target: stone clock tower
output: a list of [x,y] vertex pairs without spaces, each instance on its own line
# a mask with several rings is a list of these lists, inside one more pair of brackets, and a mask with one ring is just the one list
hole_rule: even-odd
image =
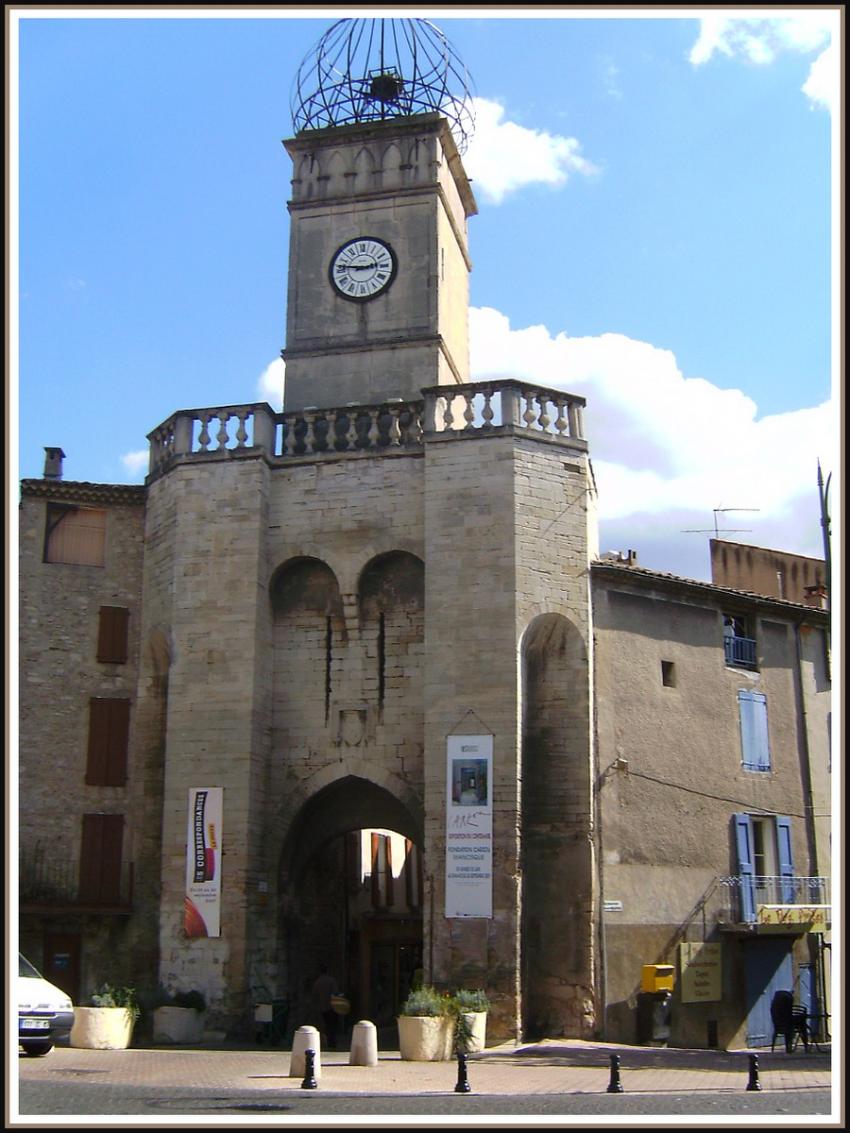
[[[292,160],[285,396],[281,413],[262,403],[177,411],[151,434],[151,469],[145,491],[143,617],[139,628],[145,646],[133,719],[140,746],[157,770],[161,759],[162,842],[158,854],[158,980],[164,987],[199,987],[221,1027],[250,1030],[257,995],[288,1003],[290,1027],[312,1018],[309,988],[325,962],[350,995],[354,1016],[390,1028],[417,978],[441,988],[487,988],[491,1038],[538,1032],[586,1037],[593,1027],[596,995],[588,563],[595,553],[594,498],[580,397],[513,377],[469,382],[467,220],[477,211],[461,158],[471,131],[469,81],[442,34],[426,20],[340,20],[327,31],[297,73],[292,136],[283,144]],[[217,935],[199,936],[195,919],[187,921],[187,799],[214,788],[222,812],[216,835],[221,865]],[[160,770],[136,778],[140,791]]]
[[420,398],[423,387],[468,383],[468,276],[471,267],[467,243],[467,218],[478,211],[449,121],[439,113],[404,113],[403,99],[414,83],[401,79],[389,61],[382,59],[377,72],[362,80],[363,95],[350,116],[360,119],[349,124],[304,129],[284,143],[293,161],[287,318],[285,411]]

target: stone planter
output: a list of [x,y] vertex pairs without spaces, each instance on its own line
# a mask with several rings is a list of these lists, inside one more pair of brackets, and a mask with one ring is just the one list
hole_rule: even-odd
[[473,1053],[485,1050],[487,1012],[464,1012],[463,1014],[469,1026],[470,1031],[472,1032],[466,1053]]
[[180,1044],[200,1043],[203,1039],[205,1014],[195,1009],[165,1005],[154,1010],[153,1017],[153,1031],[152,1038],[155,1043]]
[[126,1007],[74,1007],[74,1021],[70,1035],[70,1047],[97,1049],[126,1049],[130,1044],[134,1023],[133,1015]]
[[450,1060],[453,1056],[452,1047],[454,1032],[454,1020],[448,1016],[399,1016],[397,1020],[399,1035],[399,1047],[400,1055],[403,1060],[421,1061],[433,1061]]

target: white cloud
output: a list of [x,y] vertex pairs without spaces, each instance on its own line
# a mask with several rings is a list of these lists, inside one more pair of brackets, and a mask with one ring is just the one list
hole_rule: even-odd
[[828,110],[835,104],[840,81],[838,52],[835,44],[830,44],[812,64],[810,70],[809,75],[802,89],[811,102]]
[[[729,526],[753,529],[751,541],[802,554],[820,555],[816,481],[818,459],[827,470],[833,468],[836,420],[832,403],[759,418],[756,403],[740,390],[719,388],[703,378],[683,376],[672,352],[616,334],[579,338],[550,333],[544,325],[512,330],[506,316],[490,308],[471,309],[471,359],[473,380],[510,376],[584,396],[587,400],[585,427],[599,491],[599,508],[604,550],[606,525],[627,532],[631,519],[632,533],[624,542],[637,547],[644,531],[666,529],[665,561],[644,564],[675,571],[675,543],[692,538],[678,534],[687,528],[710,528],[714,508],[758,508],[758,515]],[[813,503],[804,524],[798,514],[803,496]],[[759,531],[778,543],[763,543]],[[660,555],[663,543],[655,540]]]
[[790,51],[805,54],[819,53],[814,61],[802,90],[813,103],[829,109],[835,104],[839,90],[839,73],[838,54],[832,42],[833,31],[837,26],[837,13],[816,10],[812,12],[801,11],[789,16],[744,18],[712,15],[700,20],[700,34],[689,55],[690,62],[695,65],[705,64],[717,53],[732,58],[740,58],[757,65],[769,65],[782,53]]
[[277,412],[282,408],[285,373],[285,364],[282,358],[276,358],[267,366],[260,376],[257,383],[257,391],[259,396],[270,404]]
[[563,185],[573,173],[588,175],[597,172],[596,167],[581,155],[581,144],[575,139],[528,128],[505,119],[506,109],[496,101],[475,98],[475,132],[464,158],[464,166],[473,182],[477,196],[497,205],[509,194],[531,184]]
[[142,473],[146,473],[148,468],[150,456],[148,448],[124,454],[121,458],[122,463],[129,474],[134,477],[138,477]]

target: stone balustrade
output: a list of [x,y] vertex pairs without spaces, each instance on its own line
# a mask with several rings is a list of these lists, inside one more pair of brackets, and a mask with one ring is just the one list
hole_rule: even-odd
[[585,398],[510,379],[453,386],[434,386],[423,390],[423,400],[410,402],[399,400],[371,406],[353,404],[331,409],[309,408],[289,413],[275,413],[267,403],[258,403],[178,411],[150,433],[149,479],[155,479],[179,463],[262,455],[276,463],[302,458],[321,458],[419,448],[430,439],[450,439],[510,431],[586,448],[582,418]]
[[424,389],[426,433],[469,432],[508,427],[571,441],[584,441],[583,418],[585,399],[559,390],[542,387],[511,379],[504,379],[490,382],[473,383],[451,387],[437,386]]

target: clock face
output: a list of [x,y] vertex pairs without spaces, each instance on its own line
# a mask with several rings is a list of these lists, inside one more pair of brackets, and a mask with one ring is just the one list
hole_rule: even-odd
[[344,298],[359,301],[368,300],[384,292],[393,281],[397,264],[395,254],[387,243],[372,237],[358,237],[342,245],[332,257],[329,272],[331,282],[336,291]]

